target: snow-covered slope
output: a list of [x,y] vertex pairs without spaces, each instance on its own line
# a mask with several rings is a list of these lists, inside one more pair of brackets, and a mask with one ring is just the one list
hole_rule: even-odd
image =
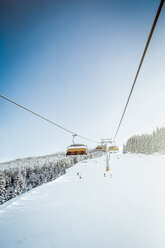
[[[110,171],[104,178],[105,164],[104,157],[78,163],[73,167],[67,170],[67,173],[54,181],[38,187],[6,203],[0,207],[0,248],[30,248],[34,247],[39,248],[109,248],[165,248],[165,239],[164,235],[165,225],[165,159],[162,157],[139,155],[120,155],[119,159],[116,157],[111,158],[110,167]],[[80,174],[81,178],[77,175],[77,171]]]
[[66,169],[69,168],[78,162],[94,158],[102,156],[102,152],[99,152],[94,150],[90,150],[87,155],[66,156],[64,153],[59,153],[45,156],[41,157],[35,157],[20,159],[15,160],[4,163],[0,163],[0,205],[7,201],[40,185],[44,183],[49,182],[55,179],[61,175],[65,174]]

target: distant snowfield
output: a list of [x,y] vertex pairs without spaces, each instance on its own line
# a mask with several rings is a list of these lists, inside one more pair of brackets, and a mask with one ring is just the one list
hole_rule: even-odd
[[[105,158],[103,157],[79,163],[68,169],[66,174],[52,182],[45,184],[26,193],[21,196],[9,201],[0,207],[0,248],[105,248],[165,248],[165,242],[165,157],[161,156],[131,155],[120,155],[119,158],[115,157],[111,158],[110,165],[110,171],[104,178],[105,164]],[[77,175],[77,171],[81,175],[81,179]]]

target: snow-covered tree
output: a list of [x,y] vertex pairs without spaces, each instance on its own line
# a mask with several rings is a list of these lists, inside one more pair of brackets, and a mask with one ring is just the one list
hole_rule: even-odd
[[157,128],[152,134],[148,134],[136,135],[133,136],[127,140],[126,145],[123,145],[123,153],[129,153],[127,152],[135,153],[139,153],[150,154],[158,152],[161,153],[165,153],[165,128],[163,127],[161,128]]

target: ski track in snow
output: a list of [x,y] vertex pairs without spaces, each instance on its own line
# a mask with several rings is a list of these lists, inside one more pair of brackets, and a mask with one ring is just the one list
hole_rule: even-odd
[[[159,157],[148,155],[132,155],[128,154],[117,157],[112,157],[110,161],[110,172],[106,173],[106,177],[104,177],[105,167],[105,158],[103,157],[79,163],[68,169],[66,174],[57,179],[52,182],[42,185],[18,197],[7,202],[0,207],[0,248],[87,248],[153,248],[165,248],[165,242],[164,232],[165,228],[165,161]],[[81,179],[77,175],[77,171],[81,175]]]

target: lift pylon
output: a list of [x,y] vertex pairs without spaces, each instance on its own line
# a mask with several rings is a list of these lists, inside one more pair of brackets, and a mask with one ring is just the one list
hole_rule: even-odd
[[112,139],[103,139],[101,140],[105,143],[106,147],[106,171],[107,173],[110,169],[109,167],[109,163],[108,150],[108,144],[112,144]]

